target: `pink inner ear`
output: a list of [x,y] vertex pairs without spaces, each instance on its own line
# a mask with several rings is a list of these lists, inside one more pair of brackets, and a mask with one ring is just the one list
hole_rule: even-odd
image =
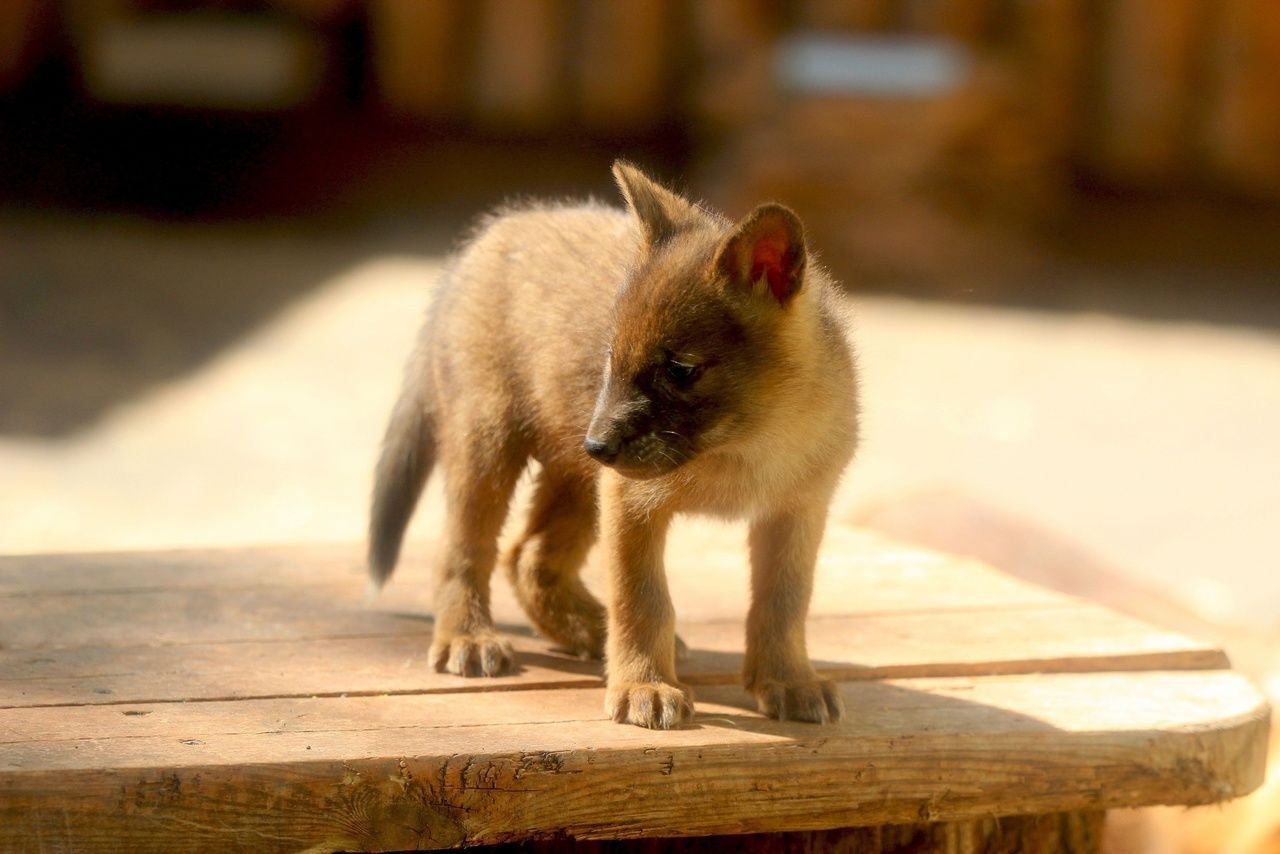
[[789,294],[793,285],[787,260],[788,241],[785,234],[775,233],[761,236],[755,243],[752,249],[751,282],[756,282],[765,277],[770,289],[775,298],[782,302]]

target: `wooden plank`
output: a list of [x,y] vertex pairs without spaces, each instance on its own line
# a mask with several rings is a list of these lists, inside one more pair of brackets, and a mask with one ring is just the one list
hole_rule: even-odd
[[[0,557],[0,597],[48,593],[75,593],[257,587],[346,582],[357,587],[366,576],[360,552],[356,546],[289,545],[222,549],[195,549],[162,551],[16,555]],[[406,563],[410,572],[426,572],[410,558]]]
[[[370,608],[362,606],[363,581],[358,585],[321,584],[295,588],[269,587],[228,590],[191,589],[100,592],[88,595],[63,593],[10,597],[0,607],[0,648],[11,650],[62,649],[86,646],[116,646],[286,640],[415,634],[430,630],[431,597],[425,585],[399,585]],[[946,608],[930,607],[926,600],[919,609],[898,589],[892,599],[874,603],[897,606],[862,610],[845,605],[846,613],[837,612],[848,599],[821,599],[812,612],[815,617],[905,613],[934,614],[1067,606],[1070,600]],[[714,601],[681,591],[675,596],[681,621],[742,620],[747,605],[726,606],[724,597]],[[528,623],[505,584],[494,590],[493,614],[512,633],[520,634]],[[705,579],[688,587],[705,587]]]
[[413,693],[461,693],[595,686],[601,684],[600,664],[549,653],[544,643],[523,637],[512,637],[520,668],[516,673],[487,679],[469,679],[435,672],[428,662],[429,633],[414,635],[256,643],[84,648],[0,655],[0,708],[94,704],[115,705],[144,702]]
[[[85,554],[0,556],[0,598],[48,593],[142,592],[202,589],[289,587],[300,589],[331,583],[364,594],[365,573],[361,546],[352,545],[274,546],[251,548]],[[1024,582],[978,562],[904,545],[849,526],[832,525],[825,537],[817,574],[815,613],[855,613],[1061,603],[1065,596]],[[668,547],[668,575],[681,614],[689,619],[715,619],[741,614],[747,603],[748,562],[744,526],[682,519],[673,528]],[[389,596],[409,595],[430,585],[430,562],[436,543],[427,540],[411,543],[388,589]],[[585,577],[599,589],[603,572],[594,553]],[[505,581],[495,577],[495,594],[506,593]]]
[[[329,585],[362,590],[367,578],[359,549],[353,545],[335,546],[270,546],[242,548],[133,552],[14,555],[0,556],[0,599],[49,594],[139,593],[180,590],[231,590]],[[433,549],[430,543],[412,545],[413,553],[404,560],[398,573],[424,582],[430,577],[424,557]]]
[[[808,626],[808,651],[817,669],[836,679],[978,675],[1151,669],[1155,670],[1228,668],[1227,657],[1213,645],[1149,626],[1096,605],[1079,604],[1009,610],[984,610],[955,613],[908,613],[810,619]],[[744,640],[740,622],[684,624],[679,630],[694,655],[680,667],[681,676],[694,684],[737,683]]]
[[[865,614],[909,611],[918,612],[1065,603],[1073,599],[1017,579],[976,561],[903,545],[845,525],[829,525],[818,561],[810,615]],[[748,604],[748,562],[745,526],[681,519],[669,539],[667,554],[669,584],[679,618],[692,622],[743,618]],[[593,564],[588,580],[602,576],[601,567]]]
[[[376,608],[357,605],[365,581],[355,548],[288,548],[223,552],[7,558],[0,562],[0,707],[289,696],[423,692],[446,693],[597,685],[600,666],[559,655],[533,635],[505,584],[495,587],[494,612],[519,654],[522,671],[496,680],[468,680],[433,672],[424,660],[432,626],[424,562],[413,562]],[[836,526],[823,556],[810,633],[810,654],[822,671],[839,679],[1132,669],[1203,669],[1227,666],[1216,648],[1011,579],[979,564],[894,546]],[[745,555],[733,528],[691,526],[677,534],[671,580],[681,617],[680,630],[694,652],[681,671],[694,684],[736,684],[740,672],[745,595]]]
[[[307,637],[266,642],[145,644],[128,646],[105,644],[0,652],[0,708],[8,707],[257,698],[261,697],[528,690],[556,687],[593,687],[600,683],[600,664],[559,655],[544,642],[525,634],[511,634],[521,672],[494,679],[468,679],[434,672],[427,661],[430,621],[416,620],[392,633],[324,639]],[[836,679],[1153,669],[1210,669],[1228,666],[1224,655],[1213,646],[1154,628],[1094,605],[1070,604],[1026,609],[830,617],[810,621],[809,652],[820,672]],[[743,629],[741,621],[682,624],[679,630],[691,649],[691,659],[680,664],[681,677],[692,684],[738,684],[742,666]]]
[[[76,556],[0,557],[0,649],[8,650],[362,636],[421,632],[430,609],[428,560],[408,560],[371,614],[362,608],[365,580],[357,547],[293,548]],[[916,549],[885,546],[884,541],[834,526],[821,557],[812,612],[815,616],[1003,608],[1062,604],[1073,600],[1006,576],[980,564]],[[670,551],[671,587],[680,617],[687,622],[742,619],[747,609],[747,562],[741,531],[729,526],[691,526],[679,530]],[[494,579],[494,618],[516,627],[528,624],[504,580]],[[588,585],[602,591],[598,564],[587,574]],[[414,549],[417,554],[431,550],[429,544]]]
[[1231,673],[1142,673],[854,682],[842,686],[849,720],[830,727],[772,723],[745,709],[740,690],[713,687],[700,692],[700,715],[691,728],[661,733],[601,721],[601,690],[456,697],[418,696],[175,704],[127,710],[108,707],[59,709],[54,730],[47,710],[0,711],[0,849],[67,848],[98,851],[407,849],[509,841],[558,832],[579,838],[728,833],[936,821],[1160,803],[1205,803],[1243,794],[1261,783],[1268,725],[1267,705],[1246,681]]
[[429,618],[425,608],[399,613],[362,609],[355,589],[330,584],[298,588],[254,588],[237,591],[189,590],[78,594],[44,594],[12,598],[5,604],[14,614],[0,626],[0,647],[10,650],[60,649],[84,646],[112,646],[146,644],[175,644],[386,635],[419,630]]

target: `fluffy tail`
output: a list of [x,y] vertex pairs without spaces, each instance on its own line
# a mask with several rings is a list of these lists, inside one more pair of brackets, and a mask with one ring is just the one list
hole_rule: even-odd
[[369,529],[368,562],[371,595],[375,595],[391,575],[398,560],[405,531],[435,461],[436,447],[434,428],[426,386],[429,374],[421,359],[415,358],[410,363],[399,399],[392,412],[376,469]]

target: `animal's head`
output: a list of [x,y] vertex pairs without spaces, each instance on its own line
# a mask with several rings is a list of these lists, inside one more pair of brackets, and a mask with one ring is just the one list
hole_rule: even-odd
[[638,221],[642,242],[641,254],[618,294],[611,345],[605,362],[603,382],[583,446],[592,457],[634,478],[654,477],[673,470],[697,456],[745,437],[794,373],[803,336],[798,335],[807,261],[803,229],[795,213],[778,204],[764,204],[733,224],[655,183],[632,165],[619,160],[612,169],[629,208]]

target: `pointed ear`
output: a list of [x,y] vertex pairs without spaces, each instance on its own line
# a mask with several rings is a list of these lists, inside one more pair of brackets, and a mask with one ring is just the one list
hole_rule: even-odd
[[722,244],[716,259],[717,271],[728,279],[730,290],[770,297],[785,306],[802,286],[806,263],[806,254],[803,227],[795,213],[782,205],[770,203],[759,206],[737,225]]
[[612,172],[628,207],[636,216],[647,244],[652,245],[670,236],[696,216],[698,211],[695,205],[652,180],[634,165],[624,160],[619,159],[613,163]]

